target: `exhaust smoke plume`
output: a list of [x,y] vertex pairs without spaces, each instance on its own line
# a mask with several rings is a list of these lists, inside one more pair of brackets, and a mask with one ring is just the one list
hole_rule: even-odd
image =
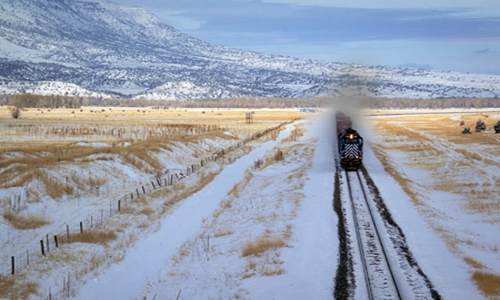
[[[337,95],[332,95],[332,101],[329,108],[333,113],[333,117],[338,113],[343,113],[351,118],[353,129],[359,130],[362,136],[367,124],[364,119],[364,115],[362,111],[377,89],[378,85],[378,80],[375,79],[373,75],[358,71],[356,72],[350,72],[340,76],[344,77],[341,83],[339,80],[334,80],[334,84],[330,90]],[[348,77],[348,81],[344,79]]]

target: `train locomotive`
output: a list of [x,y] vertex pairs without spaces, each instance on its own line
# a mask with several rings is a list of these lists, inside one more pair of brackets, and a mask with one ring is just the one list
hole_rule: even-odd
[[351,128],[352,124],[350,118],[341,113],[336,114],[337,126],[338,147],[341,167],[347,170],[355,170],[359,168],[362,164],[363,152],[363,139],[357,131]]

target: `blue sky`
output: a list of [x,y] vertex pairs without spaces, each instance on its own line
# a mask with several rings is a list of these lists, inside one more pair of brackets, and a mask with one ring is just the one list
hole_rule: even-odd
[[500,0],[292,0],[112,0],[118,3],[140,6],[154,14],[166,23],[185,33],[210,43],[258,52],[340,62],[354,62],[372,65],[405,66],[415,66],[445,71],[451,70],[475,73],[500,74]]

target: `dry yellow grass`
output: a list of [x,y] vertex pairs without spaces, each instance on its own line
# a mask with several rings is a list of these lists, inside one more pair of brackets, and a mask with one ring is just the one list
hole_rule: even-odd
[[242,256],[249,256],[251,255],[258,256],[265,252],[269,250],[274,249],[280,248],[286,246],[285,239],[277,237],[273,238],[265,236],[259,238],[254,241],[247,242],[242,248]]
[[215,230],[214,231],[214,237],[220,237],[230,235],[234,233],[234,230],[232,228],[228,227],[223,227],[225,228],[219,228]]
[[161,109],[141,108],[118,108],[84,107],[80,110],[60,108],[48,110],[31,108],[23,111],[20,118],[15,121],[11,116],[8,107],[4,106],[0,108],[0,118],[4,121],[13,124],[19,123],[28,120],[39,120],[47,123],[54,122],[61,123],[65,122],[72,123],[106,123],[113,122],[117,123],[124,122],[150,123],[159,122],[174,124],[188,123],[195,124],[199,123],[204,124],[234,124],[235,122],[245,122],[247,113],[253,111],[253,125],[263,122],[274,121],[281,122],[293,119],[299,119],[304,116],[295,109],[254,109],[250,110],[246,109],[186,109],[182,108],[165,110]]
[[[23,112],[19,120],[3,119],[0,128],[0,181],[1,188],[22,187],[34,181],[39,182],[54,200],[63,196],[104,184],[110,179],[104,178],[80,176],[76,171],[69,171],[65,177],[57,176],[60,166],[78,166],[84,171],[89,164],[98,161],[120,160],[149,174],[156,174],[165,162],[158,161],[155,151],[172,151],[175,143],[195,144],[205,139],[215,138],[238,141],[251,136],[268,128],[298,117],[296,111],[256,111],[253,124],[244,123],[245,111],[222,111],[218,112],[184,111],[137,111],[133,109],[99,111],[95,109],[83,108],[83,111],[69,112],[63,109],[56,109],[40,111],[29,109]],[[110,219],[106,224],[106,229],[86,231],[82,234],[70,234],[69,243],[89,243],[107,246],[112,244],[114,249],[122,251],[134,243],[137,238],[135,234],[124,236],[125,228],[135,227],[141,230],[155,230],[151,226],[178,202],[201,189],[213,179],[223,169],[209,168],[196,173],[200,181],[188,187],[183,183],[179,183],[169,188],[158,189],[137,201],[121,208],[122,217]],[[75,267],[74,275],[79,277],[120,260],[124,256],[106,253],[90,254],[90,263],[84,266]],[[225,156],[223,164],[233,160],[251,150],[248,145]],[[40,189],[32,190],[30,185],[30,199],[26,202],[41,200]],[[234,232],[229,228],[223,228],[216,232],[217,236],[229,235]],[[278,129],[263,136],[263,140],[277,137]],[[108,147],[91,147],[92,142],[108,144]],[[203,158],[204,153],[193,153],[195,159]],[[60,243],[66,242],[66,235],[61,235]],[[55,257],[63,251],[50,253]],[[19,216],[8,215],[5,217],[13,219]],[[26,223],[25,219],[19,223]]]
[[[499,163],[492,159],[500,155],[500,148],[491,146],[498,143],[494,134],[476,133],[469,135],[461,134],[461,127],[459,122],[449,116],[444,115],[394,117],[378,119],[374,127],[378,133],[383,138],[384,142],[376,146],[376,155],[383,163],[385,167],[402,186],[407,185],[397,170],[387,161],[386,156],[390,157],[390,152],[384,151],[384,148],[390,151],[399,151],[407,154],[408,160],[403,163],[406,165],[428,171],[434,179],[433,188],[437,190],[441,190],[463,195],[467,206],[472,209],[477,209],[484,213],[484,207],[491,205],[489,203],[479,201],[490,199],[498,190],[493,187],[487,187],[480,192],[466,189],[467,185],[467,178],[475,177],[487,179],[488,175],[477,163],[482,163],[492,166],[498,166]],[[472,115],[464,116],[466,124],[480,118],[484,119],[484,115]],[[451,168],[458,170],[455,174],[445,173]],[[492,124],[496,121],[491,118],[487,121]],[[496,213],[497,209],[493,209],[490,213]]]
[[39,215],[23,215],[16,213],[12,211],[6,211],[3,215],[4,219],[8,221],[11,225],[18,229],[23,230],[34,229],[42,227],[51,223],[47,218]]
[[294,128],[290,134],[284,141],[297,141],[297,139],[303,136],[305,131],[304,126],[304,124],[300,123],[294,125]]
[[[285,161],[298,161],[300,166],[292,171],[283,173],[279,175],[275,172],[261,172],[265,169],[256,166],[246,171],[245,177],[231,188],[224,200],[220,202],[219,207],[210,218],[204,220],[204,231],[196,237],[186,242],[172,258],[174,267],[181,269],[170,273],[170,276],[188,276],[193,270],[182,269],[178,264],[182,261],[206,261],[208,257],[216,259],[226,259],[231,255],[241,255],[247,263],[236,276],[233,270],[229,273],[222,272],[230,282],[227,286],[232,285],[234,281],[255,276],[274,276],[283,274],[285,271],[282,267],[281,253],[280,248],[286,246],[293,233],[293,225],[285,225],[278,221],[287,221],[295,218],[301,199],[305,196],[300,193],[304,179],[305,170],[310,166],[309,159],[314,151],[314,142],[310,143],[296,142],[292,143],[288,140],[281,143],[279,147]],[[282,182],[287,184],[287,188],[281,189],[268,198],[266,191],[269,186],[274,190],[273,182],[277,175],[288,178]],[[231,241],[230,244],[240,244],[242,248],[235,248],[231,246],[229,250],[217,240],[209,246],[203,240],[208,236]],[[260,237],[249,236],[247,224],[251,226],[257,224],[266,228]],[[278,148],[274,148],[268,151],[260,161],[277,162],[275,158]],[[263,207],[267,207],[277,212],[262,213]],[[284,166],[280,163],[275,165],[278,170]]]
[[[463,259],[470,267],[473,274],[472,279],[482,293],[489,299],[500,299],[500,276],[487,271],[486,267],[470,256],[463,252],[464,247],[490,253],[498,251],[498,245],[485,241],[479,241],[473,233],[465,232],[457,233],[452,224],[446,224],[450,219],[445,212],[435,209],[432,204],[428,205],[428,197],[424,196],[428,192],[444,192],[454,195],[450,204],[465,208],[473,215],[482,215],[478,220],[498,225],[499,219],[495,217],[500,212],[499,195],[500,191],[498,183],[500,179],[491,176],[491,168],[499,167],[500,148],[498,144],[499,136],[492,133],[492,126],[497,120],[482,114],[466,114],[458,116],[443,115],[394,116],[376,119],[373,129],[382,142],[371,146],[376,156],[383,165],[385,170],[395,179],[429,222],[431,226],[446,243],[451,251],[457,255],[463,255]],[[473,130],[478,119],[485,121],[490,131],[485,133],[461,134],[463,127],[469,127]],[[413,178],[402,171],[409,167],[426,172],[428,180],[424,181],[420,178]],[[462,119],[466,125],[459,125]]]
[[16,281],[14,277],[12,276],[5,276],[0,274],[0,297],[4,298],[5,297],[10,296],[10,294],[14,293],[14,288],[16,285]]
[[112,231],[93,230],[91,231],[85,231],[81,234],[71,234],[69,238],[69,242],[74,243],[89,243],[105,245],[117,238],[117,234]]
[[389,156],[387,152],[388,151],[384,151],[384,147],[377,145],[373,145],[372,148],[376,157],[380,160],[384,167],[385,171],[393,177],[400,185],[407,195],[411,198],[412,202],[416,205],[421,205],[423,204],[416,193],[413,190],[411,185],[412,181],[406,177],[398,170],[395,167],[389,160]]
[[142,207],[142,209],[138,212],[141,214],[143,214],[149,217],[154,215],[155,211],[153,207],[149,206],[144,206],[146,207]]
[[492,273],[480,271],[475,271],[472,276],[473,281],[477,284],[480,290],[487,298],[492,299],[500,299],[500,276]]
[[485,266],[471,257],[464,257],[464,261],[470,266],[477,269],[484,269],[485,267]]
[[[72,175],[69,182],[55,178],[46,173],[53,167],[66,164],[83,164],[99,160],[108,160],[119,159],[147,173],[160,174],[164,164],[152,154],[161,150],[171,151],[170,142],[196,143],[200,140],[208,138],[242,139],[271,127],[300,117],[296,110],[255,110],[253,123],[249,124],[244,122],[247,110],[208,110],[204,112],[200,109],[165,110],[126,108],[85,108],[80,110],[68,109],[53,109],[49,110],[27,109],[20,119],[3,118],[0,127],[0,181],[2,188],[21,187],[36,179],[42,180],[52,198],[57,199],[66,194],[73,194],[75,185],[80,189],[90,184]],[[108,143],[109,147],[92,147],[88,142]],[[0,107],[0,116],[6,115],[1,111],[8,111],[8,107]],[[193,158],[199,157],[201,153],[194,153]],[[230,131],[232,135],[224,134]]]
[[30,296],[37,295],[39,286],[39,284],[32,282],[17,283],[17,279],[18,280],[17,276],[10,276],[0,275],[0,298],[5,299],[15,300],[19,299],[28,299]]

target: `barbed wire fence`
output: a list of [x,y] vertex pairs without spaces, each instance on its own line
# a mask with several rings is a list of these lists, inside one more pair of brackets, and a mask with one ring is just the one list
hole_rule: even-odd
[[61,247],[71,242],[77,236],[101,227],[111,218],[120,213],[122,209],[130,205],[142,197],[159,189],[171,186],[181,181],[182,179],[206,166],[210,163],[219,160],[227,154],[244,145],[282,127],[295,121],[293,120],[268,128],[261,132],[257,132],[250,137],[233,145],[215,152],[196,163],[186,167],[185,172],[181,171],[177,173],[168,173],[149,182],[125,194],[119,192],[106,197],[108,204],[104,206],[83,218],[76,224],[66,224],[64,230],[58,232],[47,234],[41,239],[34,242],[32,247],[18,252],[11,256],[9,260],[3,260],[0,264],[0,275],[13,275],[18,274],[35,262],[46,257],[52,252],[56,251]]
[[188,166],[185,172],[181,171],[177,173],[168,173],[161,177],[155,179],[125,194],[119,193],[106,197],[107,205],[102,205],[95,211],[84,217],[78,222],[74,224],[65,224],[65,230],[48,234],[38,241],[35,242],[36,246],[31,247],[12,255],[10,261],[3,261],[0,265],[0,274],[7,275],[12,275],[17,274],[38,260],[45,258],[48,254],[67,244],[72,242],[72,237],[101,227],[111,218],[119,214],[122,209],[132,204],[133,201],[137,201],[142,197],[155,191],[162,188],[171,186],[180,181],[188,175],[193,173],[224,155],[234,149],[233,146],[219,151],[216,154],[203,159],[199,163]]

